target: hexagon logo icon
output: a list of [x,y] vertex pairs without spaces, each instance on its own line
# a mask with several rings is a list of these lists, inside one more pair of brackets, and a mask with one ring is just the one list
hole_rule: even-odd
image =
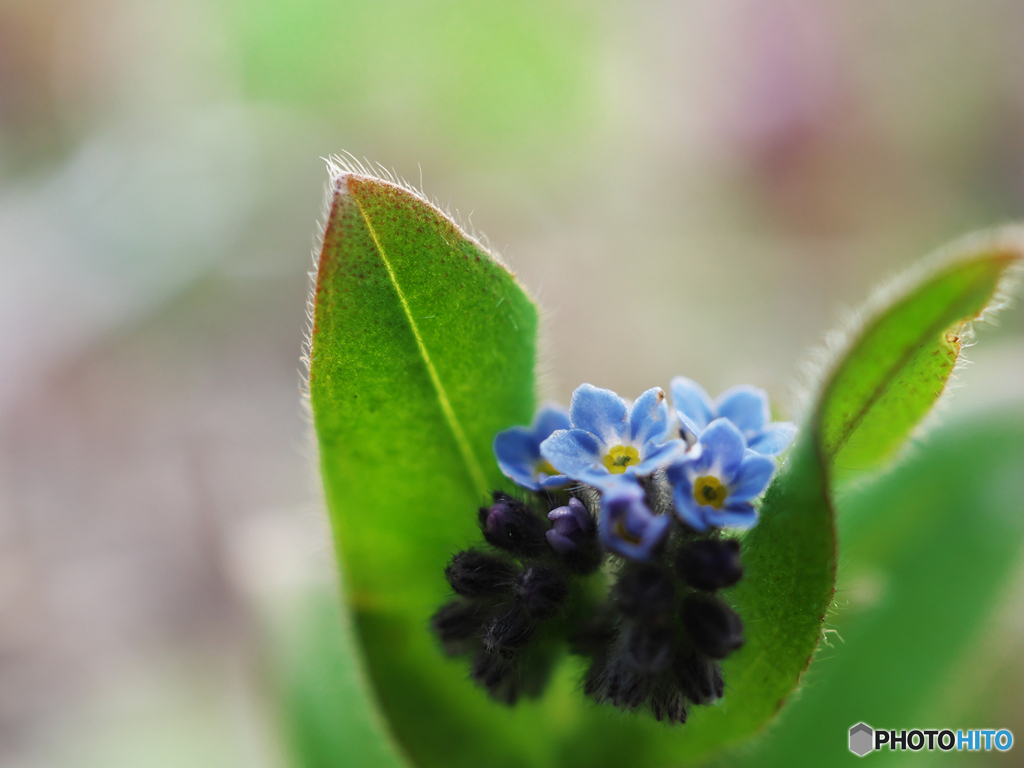
[[850,728],[849,733],[849,750],[858,756],[863,757],[873,750],[873,728],[862,722]]

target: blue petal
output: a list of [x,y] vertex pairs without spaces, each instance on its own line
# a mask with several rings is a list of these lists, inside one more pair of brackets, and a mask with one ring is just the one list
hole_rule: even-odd
[[[599,535],[604,546],[611,551],[628,558],[643,561],[650,560],[654,550],[664,538],[671,523],[670,515],[654,515],[643,500],[644,492],[635,481],[620,482],[603,495],[599,527]],[[617,522],[623,522],[639,542],[626,541],[617,534]]]
[[698,437],[702,429],[698,424],[685,415],[682,411],[676,409],[675,413],[680,423],[682,429],[682,433],[686,436],[691,443]]
[[610,474],[603,465],[601,447],[594,435],[582,429],[557,430],[540,444],[540,453],[546,459],[560,472],[575,480],[590,482],[595,473],[598,478]]
[[565,474],[548,475],[543,472],[537,472],[536,475],[539,488],[544,489],[549,489],[561,487],[569,483],[570,479]]
[[682,414],[694,427],[694,436],[698,435],[710,422],[714,417],[714,407],[710,398],[702,387],[692,380],[682,376],[677,376],[670,382],[670,389],[674,408]]
[[493,447],[499,468],[508,477],[519,485],[532,490],[539,490],[540,486],[536,479],[534,470],[536,462],[540,457],[537,443],[530,430],[524,427],[514,427],[498,433],[495,437]]
[[744,385],[731,388],[720,395],[717,401],[717,416],[729,419],[746,435],[760,432],[770,419],[769,403],[766,391],[750,386]]
[[797,431],[796,425],[791,422],[776,422],[769,425],[760,433],[752,437],[748,442],[748,447],[759,453],[767,455],[777,455],[786,449],[792,441]]
[[633,404],[630,414],[630,437],[632,442],[640,445],[663,438],[669,425],[668,418],[668,407],[665,401],[665,393],[661,388],[655,387],[644,392]]
[[708,510],[713,510],[713,508],[698,504],[693,498],[692,487],[688,481],[676,484],[674,488],[673,499],[677,516],[685,523],[695,530],[704,532],[709,526],[707,519]]
[[748,450],[729,488],[728,497],[728,503],[737,502],[745,502],[757,496],[766,489],[776,468],[776,459]]
[[628,409],[625,401],[614,392],[585,383],[578,387],[572,395],[570,410],[570,418],[574,428],[592,433],[606,445],[612,446],[622,444],[628,427]]
[[628,473],[631,469],[637,476],[646,476],[667,465],[674,461],[682,455],[686,447],[684,442],[678,438],[663,443],[657,444],[650,442],[643,446],[641,453],[642,461],[638,464],[627,468]]
[[700,435],[699,442],[703,447],[703,459],[718,471],[719,479],[727,485],[731,483],[744,457],[746,446],[744,438],[738,429],[730,420],[723,418],[714,420]]
[[559,405],[547,402],[536,415],[531,429],[538,444],[557,430],[568,429],[572,427],[567,410]]
[[716,527],[729,527],[746,529],[754,526],[758,519],[758,513],[750,502],[727,503],[721,510],[713,510],[713,515],[709,515],[709,521]]

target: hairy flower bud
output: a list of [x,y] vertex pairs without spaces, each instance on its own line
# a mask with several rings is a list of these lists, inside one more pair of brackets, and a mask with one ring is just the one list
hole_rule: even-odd
[[535,630],[536,622],[521,605],[515,604],[497,615],[484,625],[482,636],[485,650],[491,654],[499,655],[507,659],[512,659],[521,648],[529,642]]
[[519,696],[519,690],[517,668],[515,662],[498,655],[481,650],[474,656],[471,666],[471,678],[480,685],[487,689],[491,696],[497,700],[508,705],[515,704]]
[[563,605],[568,595],[568,585],[564,577],[555,569],[541,565],[530,565],[515,579],[514,592],[516,597],[531,616],[540,619],[547,619],[555,615]]
[[737,613],[718,599],[693,597],[685,601],[681,615],[683,625],[693,643],[701,652],[714,659],[723,659],[744,644],[742,623]]
[[640,671],[650,674],[658,674],[667,669],[672,661],[674,637],[670,627],[663,625],[650,625],[640,622],[634,622],[630,628],[626,637],[624,652],[626,661]]
[[651,695],[649,703],[650,709],[656,720],[661,721],[666,720],[671,723],[676,724],[685,723],[688,715],[687,706],[687,699],[683,692],[670,685],[660,687]]
[[480,507],[479,518],[484,537],[492,546],[505,550],[517,556],[526,557],[538,556],[548,550],[548,544],[545,535],[547,524],[524,504],[520,501],[502,492],[494,492],[494,503],[489,507]]
[[519,569],[514,564],[503,558],[487,553],[471,550],[456,553],[445,570],[445,575],[454,592],[468,598],[488,598],[510,593]]
[[435,613],[431,620],[431,626],[449,654],[454,655],[465,652],[473,639],[479,634],[488,613],[487,608],[478,603],[464,600],[455,600],[446,604]]
[[732,539],[702,539],[690,542],[679,549],[676,565],[679,576],[692,586],[700,590],[713,591],[731,586],[738,582],[744,573],[741,562],[739,541]]
[[724,681],[719,664],[692,650],[688,650],[677,654],[673,664],[673,669],[679,689],[695,704],[702,705],[713,703],[724,695]]
[[622,613],[631,617],[652,617],[663,616],[671,612],[675,603],[675,590],[670,575],[666,570],[654,565],[632,564],[624,569],[614,587],[614,597]]

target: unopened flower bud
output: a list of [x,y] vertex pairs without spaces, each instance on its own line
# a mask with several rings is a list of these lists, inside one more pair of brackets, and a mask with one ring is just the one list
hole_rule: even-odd
[[673,634],[669,626],[651,625],[636,621],[630,628],[626,639],[624,652],[627,662],[639,671],[649,674],[657,674],[668,668],[673,658]]
[[511,592],[513,582],[518,572],[518,568],[506,559],[487,553],[471,550],[466,550],[455,555],[445,570],[445,575],[453,590],[458,594],[468,598],[484,598],[500,596]]
[[492,697],[508,705],[515,704],[519,696],[519,690],[517,670],[515,662],[498,655],[481,650],[474,656],[471,667],[471,676],[474,681],[488,690]]
[[512,659],[521,648],[530,641],[537,623],[521,605],[516,604],[502,612],[486,623],[483,629],[482,638],[485,649],[488,653],[502,656],[507,659]]
[[473,639],[480,633],[488,612],[487,608],[478,603],[462,600],[455,600],[446,604],[435,613],[431,620],[432,628],[449,654],[454,655],[465,652]]
[[677,654],[673,666],[678,686],[690,700],[699,705],[707,705],[721,698],[724,694],[724,681],[720,667],[716,662],[696,652],[691,650]]
[[522,557],[540,556],[548,547],[545,535],[547,527],[544,521],[519,500],[500,492],[494,492],[494,504],[489,507],[480,507],[479,518],[484,537],[491,545]]
[[670,723],[677,724],[682,724],[686,722],[688,713],[686,696],[673,686],[664,686],[651,695],[649,705],[652,713],[656,720],[661,721],[666,720]]
[[663,616],[671,612],[675,603],[675,590],[669,573],[657,566],[634,564],[625,569],[614,586],[614,596],[621,611],[624,615],[632,617],[652,617]]
[[530,615],[538,619],[546,619],[555,615],[564,603],[568,595],[568,586],[564,577],[555,569],[540,565],[530,565],[515,579],[514,592],[516,597]]
[[715,659],[722,659],[741,647],[744,643],[742,622],[737,614],[729,607],[720,601],[712,598],[694,598],[687,599],[683,606],[681,616],[683,625],[695,646],[706,655]]
[[680,549],[677,560],[677,570],[681,578],[694,587],[701,590],[712,591],[732,586],[739,581],[743,574],[739,542],[733,539],[702,539],[690,542]]
[[593,520],[585,505],[578,498],[572,497],[567,506],[559,507],[549,512],[548,517],[553,523],[553,527],[545,533],[552,548],[561,555],[577,550],[582,543],[593,534],[595,530]]

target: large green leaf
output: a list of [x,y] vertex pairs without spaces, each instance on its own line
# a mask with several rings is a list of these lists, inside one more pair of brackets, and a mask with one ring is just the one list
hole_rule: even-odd
[[[841,609],[830,620],[838,634],[809,673],[806,688],[761,744],[741,764],[759,768],[853,764],[859,759],[846,750],[846,730],[862,720],[878,728],[957,727],[956,722],[929,722],[933,703],[947,681],[951,669],[979,637],[989,612],[1017,565],[1024,540],[1024,412],[1017,410],[936,430],[924,451],[917,452],[898,468],[843,496],[839,528],[844,546],[843,567],[838,593]],[[883,753],[870,758],[886,762],[898,756]]]
[[969,246],[922,277],[911,274],[910,289],[879,311],[873,312],[825,383],[818,408],[823,452],[839,479],[872,467],[891,457],[942,394],[960,353],[966,325],[991,305],[1009,269],[1020,261],[1020,246],[1008,238],[982,240],[970,239]]

